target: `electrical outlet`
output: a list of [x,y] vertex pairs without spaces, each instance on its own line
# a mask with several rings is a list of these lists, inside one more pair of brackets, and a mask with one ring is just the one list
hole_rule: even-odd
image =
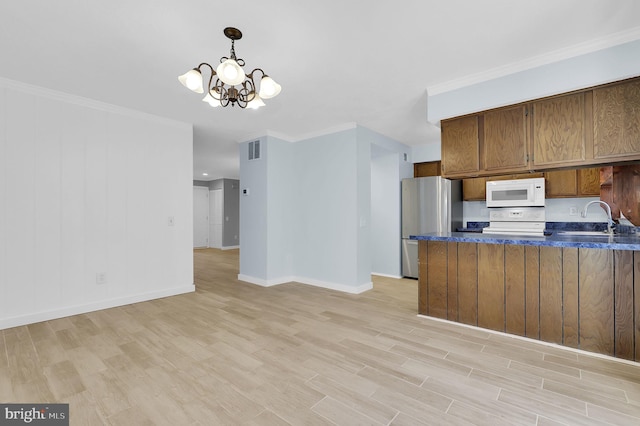
[[569,209],[569,215],[572,216],[577,216],[578,212],[577,211],[577,207],[573,206],[572,205]]
[[96,284],[101,285],[106,284],[107,282],[107,273],[105,272],[100,272],[96,274]]

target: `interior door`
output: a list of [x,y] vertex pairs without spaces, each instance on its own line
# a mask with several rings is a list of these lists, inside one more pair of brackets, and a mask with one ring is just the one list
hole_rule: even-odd
[[210,247],[217,248],[222,248],[223,218],[223,189],[210,190],[209,203],[210,218],[209,225],[209,235]]
[[203,187],[193,186],[193,201],[194,205],[193,212],[194,216],[193,225],[194,226],[193,233],[193,247],[196,248],[208,247],[209,206],[209,192],[207,187]]

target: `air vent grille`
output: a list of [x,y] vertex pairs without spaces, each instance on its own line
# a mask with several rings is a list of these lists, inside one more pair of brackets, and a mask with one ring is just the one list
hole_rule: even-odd
[[250,160],[254,160],[259,159],[261,154],[260,151],[260,140],[255,140],[257,141],[249,142],[248,147],[248,159]]

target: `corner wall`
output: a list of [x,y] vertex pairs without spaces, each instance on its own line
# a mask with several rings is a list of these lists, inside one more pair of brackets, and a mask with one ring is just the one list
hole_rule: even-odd
[[369,218],[370,214],[370,150],[366,141],[359,141],[355,126],[351,129],[290,143],[271,136],[261,138],[263,158],[249,161],[244,156],[248,142],[240,145],[241,165],[240,170],[241,188],[251,188],[248,196],[241,195],[241,261],[239,279],[265,286],[293,281],[357,294],[372,287],[370,276]]

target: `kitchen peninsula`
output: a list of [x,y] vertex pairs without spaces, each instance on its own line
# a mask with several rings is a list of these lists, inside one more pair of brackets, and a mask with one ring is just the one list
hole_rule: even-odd
[[456,232],[412,236],[419,244],[419,313],[430,316],[630,360],[640,361],[640,238],[638,234],[595,235],[583,236],[554,234],[549,236],[534,237]]

